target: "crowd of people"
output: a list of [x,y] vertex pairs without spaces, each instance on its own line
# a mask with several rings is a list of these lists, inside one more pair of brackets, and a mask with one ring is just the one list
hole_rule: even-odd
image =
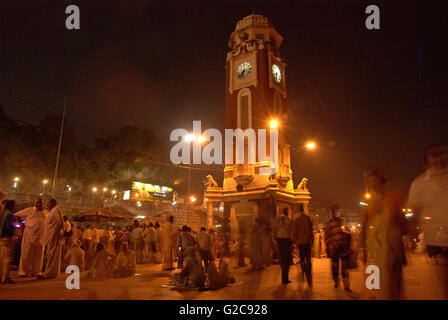
[[[14,200],[3,200],[4,194],[0,189],[0,283],[14,283],[9,275],[14,257],[20,256],[18,271],[20,277],[55,278],[67,265],[77,265],[80,271],[89,270],[89,276],[95,278],[123,277],[135,275],[136,264],[150,263],[161,264],[163,271],[179,270],[171,275],[176,286],[192,288],[219,288],[235,280],[226,261],[222,257],[229,255],[235,257],[238,266],[246,266],[246,257],[250,258],[251,270],[255,272],[278,262],[281,268],[281,282],[286,285],[290,283],[289,270],[294,261],[294,255],[298,258],[302,278],[311,289],[313,285],[312,256],[331,258],[331,272],[335,288],[339,287],[341,280],[345,290],[350,292],[350,269],[355,269],[360,261],[364,266],[375,265],[380,269],[380,289],[368,292],[373,298],[388,299],[398,299],[402,297],[402,272],[407,262],[404,238],[410,231],[410,226],[401,209],[403,204],[397,192],[388,190],[386,176],[380,167],[372,167],[364,173],[364,180],[371,197],[366,208],[365,217],[360,234],[354,234],[344,227],[341,220],[337,215],[337,206],[330,207],[330,219],[322,230],[317,230],[302,203],[294,220],[289,206],[284,208],[279,216],[268,221],[256,218],[253,225],[239,225],[239,239],[232,240],[212,229],[201,228],[197,232],[187,225],[176,228],[173,216],[169,216],[165,222],[135,222],[125,227],[102,227],[94,224],[79,226],[64,216],[55,199],[48,200],[45,210],[42,198],[37,199],[35,206],[17,212]],[[448,246],[446,204],[448,153],[446,145],[430,148],[425,154],[427,170],[412,183],[407,202],[415,211],[416,215],[426,218],[425,232],[419,236],[430,255],[445,254]],[[440,278],[446,291],[448,287],[448,268],[440,268]],[[17,243],[18,233],[22,242]]]

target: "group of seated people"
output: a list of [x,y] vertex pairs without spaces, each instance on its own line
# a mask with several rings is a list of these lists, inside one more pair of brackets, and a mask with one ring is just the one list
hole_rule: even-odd
[[[102,243],[98,244],[88,276],[92,278],[98,278],[127,277],[135,275],[136,255],[134,251],[130,250],[127,242],[123,242],[117,255],[112,254],[107,251]],[[70,265],[75,265],[79,267],[80,271],[84,271],[85,261],[85,251],[81,248],[82,244],[79,240],[75,240],[72,245],[72,246],[67,254],[70,256]]]
[[197,248],[193,247],[187,247],[184,253],[184,262],[181,271],[173,274],[173,280],[177,288],[189,288],[198,289],[206,287],[206,281],[207,283],[207,288],[216,289],[224,287],[229,283],[234,283],[235,279],[229,270],[228,264],[221,259],[217,268],[214,261],[210,261],[206,267],[203,266],[201,256]]

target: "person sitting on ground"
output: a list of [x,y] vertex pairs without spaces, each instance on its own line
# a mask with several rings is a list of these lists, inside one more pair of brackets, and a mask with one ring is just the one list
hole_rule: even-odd
[[196,248],[192,247],[187,247],[184,253],[185,258],[183,267],[180,272],[173,274],[173,279],[177,287],[200,288],[204,287],[205,279],[205,275],[202,266],[202,262],[199,254]]
[[127,242],[124,242],[121,247],[118,255],[117,262],[118,266],[114,273],[114,277],[127,277],[132,276],[135,274],[136,262],[136,256],[135,252],[129,249],[129,246]]
[[69,261],[69,265],[73,265],[78,266],[78,267],[81,272],[84,271],[85,263],[85,251],[81,248],[81,244],[82,245],[80,240],[75,240],[72,245],[71,249],[69,250],[68,251],[66,257],[63,259]]
[[115,257],[107,252],[104,247],[103,243],[98,243],[97,248],[89,274],[90,277],[95,278],[108,278],[112,277],[114,268],[115,261]]
[[217,269],[215,264],[212,260],[207,267],[208,283],[209,288],[213,289],[217,289],[225,287],[229,283],[234,283],[236,278],[230,273],[228,264],[225,261],[221,260],[219,264],[219,269]]

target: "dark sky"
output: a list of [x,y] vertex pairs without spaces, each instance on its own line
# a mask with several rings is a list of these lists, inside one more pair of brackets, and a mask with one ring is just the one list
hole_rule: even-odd
[[[193,120],[202,120],[205,127],[224,128],[225,60],[229,35],[234,29],[236,22],[253,11],[268,17],[285,40],[280,50],[287,63],[287,81],[291,142],[297,145],[310,138],[315,139],[321,147],[312,153],[302,151],[292,156],[295,184],[304,176],[309,177],[309,186],[315,199],[332,199],[344,207],[356,208],[363,190],[362,171],[378,161],[386,164],[391,172],[392,186],[406,190],[412,179],[422,170],[421,157],[423,148],[447,136],[447,61],[448,1],[297,1],[149,1],[140,0],[38,1],[4,0],[0,2],[0,103],[10,115],[28,122],[37,123],[44,117],[46,109],[61,113],[64,96],[69,98],[67,117],[75,123],[80,141],[92,142],[95,137],[111,133],[121,126],[132,125],[154,129],[164,136],[177,127],[191,128]],[[371,4],[379,5],[381,12],[381,30],[368,31],[365,27],[365,8]],[[65,29],[65,7],[71,4],[79,5],[81,13],[81,30]]]

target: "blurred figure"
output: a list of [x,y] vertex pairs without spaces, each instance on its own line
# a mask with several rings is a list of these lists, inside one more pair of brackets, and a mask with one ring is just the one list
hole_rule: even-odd
[[134,226],[134,228],[131,234],[132,243],[134,243],[135,250],[136,254],[137,264],[142,264],[143,262],[143,258],[144,240],[144,236],[143,231],[139,223],[135,221]]
[[208,265],[212,257],[211,258],[211,253],[212,243],[211,236],[206,232],[206,228],[205,227],[201,227],[200,229],[200,233],[197,235],[196,240],[197,243],[199,248],[199,252],[201,256],[201,258],[205,268],[207,268]]
[[205,279],[205,274],[202,265],[201,260],[196,248],[190,246],[184,251],[185,258],[185,262],[183,267],[180,272],[173,274],[173,280],[177,286],[181,287],[196,288],[200,288],[204,287]]
[[341,266],[341,272],[343,280],[344,289],[350,292],[350,286],[348,264],[350,245],[350,235],[344,232],[341,219],[336,216],[336,206],[332,206],[330,209],[331,218],[327,223],[325,229],[325,239],[327,255],[332,261],[332,274],[335,288],[338,288],[339,284],[339,263]]
[[180,253],[178,257],[178,268],[182,268],[183,266],[183,261],[185,257],[185,250],[190,247],[194,247],[196,246],[196,242],[194,238],[191,234],[190,231],[191,229],[187,226],[183,226],[181,230],[181,232],[178,237],[178,241],[177,245],[179,249]]
[[155,243],[156,247],[155,258],[155,263],[161,263],[162,261],[162,255],[161,253],[162,249],[161,229],[160,225],[158,221],[156,221],[154,225],[155,233]]
[[163,263],[162,270],[173,270],[173,264],[174,258],[176,254],[177,244],[177,231],[174,225],[174,217],[170,216],[167,221],[162,232],[161,236],[162,254]]
[[99,278],[101,279],[110,278],[113,276],[113,272],[115,268],[115,257],[106,251],[103,244],[99,243],[97,246],[97,250],[94,257],[91,268],[90,269],[89,276],[93,278]]
[[130,250],[127,242],[124,242],[121,247],[118,255],[117,262],[117,268],[115,271],[114,276],[117,277],[127,277],[132,276],[135,274],[136,266],[136,255],[134,251]]
[[322,254],[321,249],[322,249],[321,240],[321,236],[320,232],[315,231],[313,237],[314,235],[313,244],[313,256],[319,258],[321,258]]
[[86,252],[88,255],[92,255],[93,253],[93,235],[92,226],[89,225],[84,231],[82,235],[83,244]]
[[16,217],[25,222],[26,226],[23,234],[21,246],[21,254],[18,273],[20,277],[34,277],[40,274],[41,272],[43,260],[43,240],[45,225],[46,215],[43,209],[43,202],[42,198],[38,198],[34,207],[30,207],[15,213]]
[[14,283],[9,276],[11,268],[11,262],[13,254],[13,245],[14,229],[15,219],[13,213],[16,210],[15,201],[11,200],[3,200],[0,209],[0,283]]
[[40,279],[47,279],[54,278],[58,277],[60,273],[61,259],[61,243],[64,225],[63,218],[63,214],[61,209],[57,205],[57,201],[54,199],[50,199],[47,204],[47,206],[50,211],[46,220],[45,236],[46,254],[46,260],[45,271],[42,276],[38,277]]
[[310,287],[312,286],[312,273],[311,252],[312,246],[314,239],[313,228],[313,224],[310,217],[304,212],[303,204],[299,204],[299,213],[298,217],[294,220],[294,241],[299,251],[302,275],[306,275],[307,282]]
[[257,217],[254,224],[252,228],[252,232],[250,234],[250,257],[252,267],[250,271],[257,271],[263,269],[264,261],[262,253],[262,232],[264,231],[262,227],[261,218]]
[[81,272],[84,271],[85,265],[85,254],[84,250],[81,249],[81,241],[79,240],[75,240],[72,245],[70,249],[67,253],[67,255],[65,259],[69,261],[68,265],[74,265],[78,267]]
[[147,227],[147,232],[144,240],[145,242],[146,258],[146,262],[151,263],[155,263],[156,261],[155,257],[156,251],[156,238],[154,225],[151,221],[148,228]]
[[366,220],[363,226],[363,237],[362,241],[367,257],[368,263],[378,266],[380,270],[380,289],[374,291],[380,299],[400,299],[402,286],[402,269],[406,262],[405,251],[402,238],[407,232],[407,227],[405,218],[401,211],[398,192],[386,192],[386,178],[381,168],[374,167],[364,173],[364,177],[367,188],[371,196],[367,209]]
[[217,269],[215,264],[212,260],[206,269],[208,281],[208,287],[212,289],[218,289],[224,287],[229,283],[234,283],[236,278],[230,273],[228,264],[222,259],[219,264],[219,269]]
[[[410,188],[408,197],[407,206],[412,208],[424,230],[423,239],[423,245],[431,255],[448,250],[448,142],[431,146],[426,149],[424,155],[424,163],[426,170],[413,181]],[[436,267],[439,278],[442,282],[444,286],[445,298],[448,299],[448,266],[446,263]]]
[[97,250],[97,247],[100,242],[101,234],[101,230],[94,225],[92,225],[92,239],[93,243],[92,248],[92,254],[95,254]]
[[282,284],[288,284],[292,282],[289,279],[289,273],[290,265],[292,261],[292,246],[293,224],[291,220],[288,216],[289,214],[289,209],[284,207],[282,215],[275,220],[274,226],[274,232],[277,243],[279,254],[281,270],[282,270]]
[[115,253],[118,253],[121,247],[122,241],[123,232],[121,229],[121,228],[116,227],[113,229],[115,229],[113,233],[113,238]]

